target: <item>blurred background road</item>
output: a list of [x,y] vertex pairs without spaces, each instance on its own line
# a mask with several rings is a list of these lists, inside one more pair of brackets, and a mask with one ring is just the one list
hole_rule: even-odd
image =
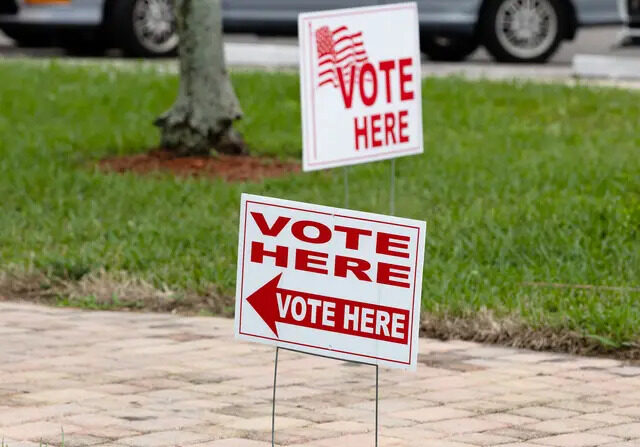
[[[423,73],[427,75],[439,75],[458,74],[470,77],[548,79],[565,78],[572,76],[572,59],[577,54],[593,54],[640,58],[640,46],[620,48],[616,46],[621,26],[603,26],[605,27],[584,28],[580,30],[576,39],[572,42],[566,42],[547,64],[535,65],[496,64],[482,47],[477,51],[464,63],[441,63],[425,60]],[[246,65],[296,68],[297,64],[297,39],[289,37],[268,37],[240,34],[227,34],[225,39],[227,58],[230,65]],[[41,58],[50,57],[76,58],[59,48],[17,48],[11,40],[0,32],[0,58],[15,57]],[[118,50],[112,50],[96,61],[123,58]]]
[[[623,48],[614,48],[621,26],[605,26],[603,27],[584,28],[580,30],[576,39],[572,42],[566,42],[550,61],[550,65],[565,66],[570,65],[574,55],[578,53],[629,56],[640,56],[640,46]],[[63,49],[56,48],[17,48],[10,39],[0,31],[0,57],[13,56],[41,57],[66,56]],[[258,48],[266,45],[270,47],[288,47],[297,45],[297,39],[289,37],[268,37],[245,34],[229,34],[225,36],[225,41],[231,43],[241,43],[254,45]],[[491,59],[485,49],[481,48],[467,61],[475,63],[492,63]],[[118,52],[107,53],[109,57],[119,56]]]

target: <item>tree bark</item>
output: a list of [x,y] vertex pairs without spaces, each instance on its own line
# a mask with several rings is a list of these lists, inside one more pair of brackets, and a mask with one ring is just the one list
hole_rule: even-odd
[[180,83],[178,96],[171,109],[157,119],[155,123],[161,130],[163,147],[172,151],[179,155],[207,155],[214,151],[230,154],[246,153],[246,147],[239,133],[233,129],[233,122],[242,117],[242,110],[235,94],[225,65],[223,45],[221,0],[175,0],[177,26],[180,39],[179,55],[180,63]]

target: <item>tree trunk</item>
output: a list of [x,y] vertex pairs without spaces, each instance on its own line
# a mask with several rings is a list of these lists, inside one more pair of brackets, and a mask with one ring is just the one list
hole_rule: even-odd
[[233,122],[242,117],[242,112],[226,69],[223,48],[221,0],[175,0],[178,33],[180,37],[179,55],[180,61],[180,85],[177,99],[172,108],[156,120],[155,124],[161,128],[163,147],[172,151],[179,155],[208,155],[214,150],[222,153],[233,154],[247,153],[241,135],[233,129]]

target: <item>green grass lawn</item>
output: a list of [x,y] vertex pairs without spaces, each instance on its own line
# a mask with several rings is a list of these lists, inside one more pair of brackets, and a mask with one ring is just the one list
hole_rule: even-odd
[[[521,83],[469,82],[457,79],[433,79],[423,82],[425,154],[398,160],[397,215],[428,221],[423,294],[424,309],[439,318],[469,317],[486,310],[497,318],[515,318],[535,329],[571,330],[614,347],[637,343],[640,339],[640,291],[640,243],[640,94],[630,91]],[[297,175],[253,184],[227,184],[221,181],[101,173],[92,166],[101,157],[144,151],[157,145],[160,137],[151,123],[155,117],[170,106],[177,91],[177,77],[155,73],[4,61],[0,66],[0,269],[34,270],[76,278],[89,271],[127,272],[153,283],[196,292],[215,285],[228,295],[234,292],[239,194],[246,192],[337,206],[342,206],[342,171],[328,171]],[[233,73],[233,81],[247,117],[239,125],[254,153],[297,159],[301,153],[299,93],[297,74]],[[388,210],[388,161],[350,169],[351,208],[384,213]],[[526,282],[541,282],[620,287],[615,290],[531,287]]]

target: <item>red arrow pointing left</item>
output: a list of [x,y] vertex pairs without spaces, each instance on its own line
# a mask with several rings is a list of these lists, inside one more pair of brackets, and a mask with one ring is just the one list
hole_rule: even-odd
[[247,298],[247,302],[252,306],[277,337],[279,337],[276,324],[279,316],[278,314],[277,297],[277,287],[282,274],[282,272],[257,290]]
[[403,344],[408,343],[409,312],[408,310],[310,293],[285,289],[278,287],[282,272],[249,296],[247,301],[279,339],[277,323],[281,323],[368,338]]

